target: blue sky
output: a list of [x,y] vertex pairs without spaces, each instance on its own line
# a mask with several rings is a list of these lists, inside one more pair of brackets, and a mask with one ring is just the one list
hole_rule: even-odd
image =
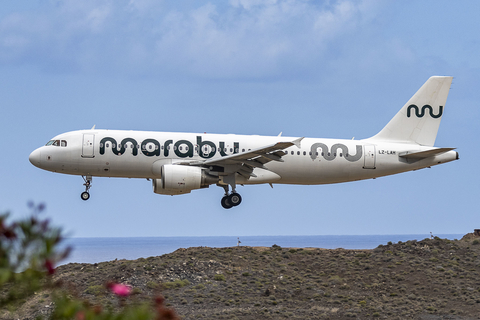
[[[111,1],[7,1],[0,9],[0,130],[3,140],[0,174],[2,180],[0,210],[19,217],[27,213],[26,201],[45,202],[47,207],[46,215],[72,235],[80,237],[145,236],[344,235],[371,234],[462,234],[480,227],[477,199],[479,192],[478,158],[480,63],[480,1],[270,1],[247,0],[215,1],[155,1],[151,0]],[[215,186],[183,196],[163,196],[154,194],[147,180],[94,178],[90,201],[84,202],[79,196],[83,189],[81,177],[56,174],[40,170],[29,163],[28,154],[59,133],[92,127],[114,129],[276,135],[355,139],[367,138],[377,133],[431,75],[450,75],[454,78],[435,146],[458,148],[461,160],[432,168],[373,180],[334,185],[310,186],[267,185],[238,187],[243,199],[242,206],[226,211],[219,206],[223,190]]]

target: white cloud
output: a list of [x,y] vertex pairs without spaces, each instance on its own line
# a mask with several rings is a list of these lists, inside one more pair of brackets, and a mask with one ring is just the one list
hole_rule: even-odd
[[272,0],[268,1],[248,0],[233,0],[228,3],[197,2],[168,7],[163,3],[146,0],[115,1],[111,0],[63,1],[46,3],[38,12],[25,12],[13,13],[0,21],[0,63],[29,63],[33,60],[47,70],[67,72],[74,70],[138,74],[191,76],[205,78],[258,78],[281,77],[292,71],[296,73],[309,73],[314,65],[322,58],[332,42],[339,42],[343,37],[356,32],[369,22],[365,17],[371,16],[375,9],[375,1],[328,1],[321,5],[313,1]]

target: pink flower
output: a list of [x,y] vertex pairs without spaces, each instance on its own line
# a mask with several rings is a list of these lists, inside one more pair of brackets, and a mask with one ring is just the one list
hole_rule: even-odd
[[85,320],[85,312],[83,311],[78,311],[76,314],[76,315],[75,319],[78,320]]
[[45,268],[46,268],[49,275],[53,275],[55,271],[55,268],[51,260],[46,260],[44,264]]
[[131,292],[131,287],[127,285],[114,283],[110,283],[109,282],[108,287],[111,291],[113,293],[119,296],[125,297],[129,295]]

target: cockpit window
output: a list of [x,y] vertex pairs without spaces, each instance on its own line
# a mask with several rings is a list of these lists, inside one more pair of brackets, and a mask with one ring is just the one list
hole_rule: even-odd
[[51,140],[45,145],[47,146],[54,145],[52,146],[57,146],[66,147],[67,145],[67,141],[65,140]]

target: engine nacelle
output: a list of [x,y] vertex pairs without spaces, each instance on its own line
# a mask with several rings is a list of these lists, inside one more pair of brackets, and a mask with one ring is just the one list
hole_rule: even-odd
[[194,167],[183,165],[174,165],[168,164],[161,167],[161,179],[153,179],[152,183],[153,185],[153,191],[158,194],[173,195],[184,194],[189,193],[193,190],[203,188],[207,188],[211,184],[217,183],[220,179],[218,177],[207,174],[205,171],[198,167]]

